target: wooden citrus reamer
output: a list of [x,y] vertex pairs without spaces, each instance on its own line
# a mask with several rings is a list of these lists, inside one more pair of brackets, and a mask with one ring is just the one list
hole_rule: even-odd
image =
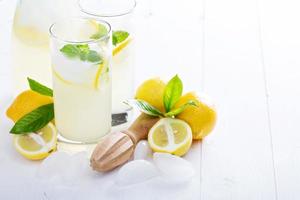
[[148,133],[150,129],[159,119],[158,117],[152,117],[145,114],[141,114],[133,123],[128,129],[110,134],[105,137],[102,141],[98,143],[92,154],[90,161],[91,166],[95,171],[103,172],[111,170],[123,164],[130,159],[134,151],[136,144],[141,140],[147,138]]

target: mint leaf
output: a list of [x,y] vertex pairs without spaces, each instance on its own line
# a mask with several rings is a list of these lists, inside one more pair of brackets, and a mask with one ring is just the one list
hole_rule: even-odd
[[98,52],[94,51],[95,50],[90,50],[88,44],[83,44],[77,45],[67,44],[61,49],[59,50],[66,56],[70,58],[78,58],[82,61],[86,61],[94,63],[101,63],[102,59]]
[[106,27],[107,26],[101,25],[103,24],[98,24],[97,32],[90,37],[92,39],[99,39],[104,36],[108,33],[108,31]]
[[64,45],[60,50],[64,55],[68,57],[73,58],[78,56],[80,52],[80,50],[76,45],[68,44],[66,45]]
[[112,36],[113,45],[115,46],[123,41],[127,38],[128,38],[129,34],[128,32],[119,30],[117,31],[113,31]]
[[38,108],[27,114],[17,121],[14,126],[10,131],[10,133],[15,134],[23,134],[33,132],[35,132],[39,130],[49,123],[54,117],[54,104],[52,103],[50,104],[44,105]]
[[101,58],[97,52],[93,50],[91,50],[87,53],[86,57],[87,61],[92,62],[100,62],[101,60]]
[[156,108],[151,105],[145,101],[141,100],[129,100],[125,102],[124,103],[131,106],[137,106],[140,111],[146,114],[153,116],[162,116],[162,117],[164,116],[162,112],[161,112]]
[[87,59],[87,55],[89,51],[89,46],[86,44],[82,44],[80,45],[76,45],[76,46],[79,50],[79,57],[81,61],[86,61]]
[[27,78],[28,82],[31,89],[32,90],[38,93],[43,95],[50,96],[52,97],[53,95],[53,90],[47,87],[32,79],[28,77]]
[[82,44],[74,46],[77,48],[82,52],[88,53],[87,52],[89,51],[89,47],[88,44]]
[[183,86],[181,79],[176,75],[168,82],[164,91],[163,97],[163,101],[166,112],[168,113],[178,101],[182,94]]
[[182,112],[189,106],[197,106],[196,102],[192,100],[189,100],[189,101],[178,108],[170,111],[171,112],[166,113],[165,116],[168,117],[174,117]]

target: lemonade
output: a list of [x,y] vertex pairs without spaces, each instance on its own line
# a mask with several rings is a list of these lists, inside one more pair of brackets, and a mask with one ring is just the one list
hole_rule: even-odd
[[[79,0],[79,5],[83,14],[85,15],[94,17],[108,21],[111,25],[113,30],[112,34],[113,40],[112,39],[113,45],[112,72],[112,105],[113,119],[113,124],[119,124],[127,122],[126,114],[131,108],[123,102],[129,99],[133,98],[134,89],[133,85],[134,77],[134,41],[135,43],[134,33],[133,12],[135,8],[136,4],[135,0],[112,0],[108,1],[88,0]],[[125,119],[120,119],[124,115]],[[120,37],[121,40],[115,39]]]
[[[121,113],[130,109],[127,105],[123,103],[125,100],[130,99],[133,97],[133,76],[134,72],[133,65],[133,55],[132,57],[133,51],[133,41],[131,40],[126,47],[125,47],[119,52],[113,56],[112,63],[112,76],[113,80],[112,101],[112,112],[115,113]],[[123,75],[126,74],[126,76]]]
[[[19,0],[15,11],[11,39],[12,60],[14,91],[15,95],[24,90],[27,89],[27,82],[26,78],[29,77],[41,81],[46,85],[50,87],[52,85],[51,76],[49,41],[49,27],[53,22],[69,16],[78,16],[78,9],[76,6],[76,0]],[[64,11],[68,8],[68,12]]]
[[[86,143],[97,142],[101,137],[110,132],[111,124],[111,74],[110,70],[111,50],[111,45],[110,26],[106,22],[84,19],[70,19],[53,25],[50,30],[52,35],[51,42],[51,55],[53,79],[53,85],[55,112],[55,123],[60,134],[66,139],[73,141]],[[98,27],[103,27],[104,25],[106,29],[102,36],[96,39],[91,39],[94,34],[100,33]]]
[[[17,94],[23,90],[27,89],[27,77],[31,77],[37,80],[42,80],[46,85],[51,86],[51,70],[50,66],[49,41],[48,33],[46,28],[42,26],[39,27],[34,25],[35,23],[31,14],[26,14],[23,8],[19,5],[16,9],[13,26],[12,33],[12,58],[14,89],[14,93]],[[26,2],[22,4],[26,4]]]

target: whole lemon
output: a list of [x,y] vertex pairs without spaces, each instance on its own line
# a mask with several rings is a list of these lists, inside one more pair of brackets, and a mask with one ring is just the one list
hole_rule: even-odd
[[215,109],[211,106],[207,104],[198,97],[195,92],[188,92],[180,98],[178,102],[176,103],[175,108],[177,108],[186,103],[186,102],[190,100],[194,100],[197,106],[188,106],[183,112],[176,116],[176,118],[186,121],[191,127],[193,135],[193,139],[202,139],[210,133],[213,129],[215,125],[217,116]]
[[31,90],[26,90],[18,95],[10,106],[6,111],[6,115],[15,122],[17,121],[25,115],[39,107],[48,104],[53,103],[53,98],[48,96],[45,96]]
[[164,110],[163,98],[164,90],[166,85],[161,79],[157,78],[154,78],[147,80],[141,84],[138,88],[136,92],[135,98],[143,100],[149,103],[153,106],[159,109],[159,110],[163,112]]

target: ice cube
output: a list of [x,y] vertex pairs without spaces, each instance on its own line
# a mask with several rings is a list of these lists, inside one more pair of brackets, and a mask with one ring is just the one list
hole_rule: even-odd
[[137,145],[134,152],[134,160],[148,160],[152,158],[152,150],[149,145],[147,141],[145,140],[141,140]]
[[154,163],[157,167],[161,173],[161,177],[166,181],[172,183],[180,183],[187,182],[191,180],[195,174],[195,171],[191,163],[180,157],[176,156],[166,153],[154,153],[153,158]]
[[134,184],[143,182],[155,177],[158,176],[158,172],[156,167],[150,162],[145,160],[136,160],[129,162],[122,167],[118,172],[116,181],[117,185],[122,186],[126,186]]
[[40,167],[39,167],[37,175],[39,179],[54,182],[58,182],[66,184],[75,184],[79,182],[81,178],[83,178],[87,170],[89,162],[85,153],[79,153],[72,155],[70,155],[64,152],[56,152],[54,153],[53,153],[43,161]]
[[37,175],[39,178],[46,179],[54,179],[61,174],[61,170],[65,168],[66,162],[68,162],[70,161],[70,157],[67,153],[63,152],[54,152],[43,161],[38,169]]

